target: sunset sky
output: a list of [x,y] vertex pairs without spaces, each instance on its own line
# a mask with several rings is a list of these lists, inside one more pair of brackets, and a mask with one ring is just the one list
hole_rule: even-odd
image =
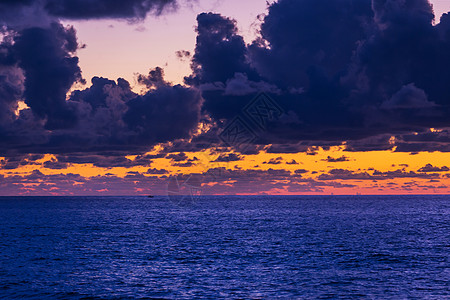
[[404,0],[259,0],[240,1],[136,0],[129,1],[43,0],[0,1],[0,195],[165,195],[169,193],[190,193],[192,188],[206,194],[444,194],[450,192],[450,15],[450,1]]

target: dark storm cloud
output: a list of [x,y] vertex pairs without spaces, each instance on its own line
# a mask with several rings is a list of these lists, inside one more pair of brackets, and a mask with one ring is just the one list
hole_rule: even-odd
[[[0,46],[0,93],[1,123],[11,122],[15,119],[13,114],[17,108],[17,100],[24,99],[34,115],[45,122],[45,129],[53,130],[74,127],[78,120],[76,111],[66,100],[67,93],[74,83],[79,82],[84,83],[75,53],[79,47],[74,27],[63,27],[59,22],[60,18],[82,19],[103,18],[144,18],[148,12],[152,11],[160,13],[165,6],[176,6],[176,1],[168,0],[108,1],[63,0],[25,1],[11,1],[1,0],[0,5],[0,16],[1,32],[4,36]],[[85,98],[94,110],[105,98],[102,93],[94,88]],[[100,88],[109,82],[92,82],[95,86]],[[0,127],[0,136],[7,134],[2,131],[8,130]],[[122,85],[125,81],[119,79],[118,86]],[[100,81],[103,79],[96,78],[92,81]],[[80,97],[74,96],[75,100]]]
[[[33,113],[33,108],[21,111],[20,116],[10,124],[10,128],[18,128],[20,136],[15,132],[7,132],[2,139],[11,141],[0,145],[3,154],[8,156],[18,151],[41,153],[68,154],[73,153],[90,153],[93,155],[67,155],[67,163],[92,163],[100,167],[133,165],[137,163],[145,163],[145,157],[140,156],[134,161],[126,160],[125,155],[138,154],[150,150],[155,144],[188,138],[197,127],[200,117],[200,109],[203,100],[198,90],[178,85],[174,86],[165,84],[153,89],[142,95],[138,95],[132,92],[128,82],[119,78],[117,82],[104,78],[94,77],[90,88],[73,92],[68,101],[64,101],[64,106],[75,121],[68,126],[55,128],[51,131],[45,129],[42,122],[37,122],[38,115]],[[55,116],[66,116],[58,124],[68,121],[67,116],[60,113]],[[95,155],[102,153],[104,159]],[[109,159],[114,156],[118,159]]]
[[197,39],[195,52],[192,59],[192,64],[193,74],[185,78],[186,83],[198,86],[203,90],[203,97],[207,100],[204,105],[204,109],[208,111],[213,117],[220,118],[224,117],[233,118],[237,111],[243,107],[247,98],[243,95],[230,95],[223,97],[227,82],[235,77],[236,73],[244,74],[245,77],[251,80],[255,80],[259,78],[257,74],[249,65],[246,58],[248,50],[242,36],[238,35],[235,21],[217,14],[211,13],[203,13],[197,16],[198,23],[197,28]]
[[[160,68],[152,69],[148,76],[139,75],[138,82],[152,89],[140,95],[132,92],[129,82],[120,78],[116,81],[99,77],[92,78],[92,87],[82,90],[75,90],[67,99],[67,94],[75,83],[84,83],[76,54],[83,45],[78,45],[75,28],[61,25],[60,20],[64,18],[77,19],[117,18],[142,19],[150,12],[161,13],[165,7],[176,7],[176,1],[165,0],[117,1],[73,1],[45,0],[41,1],[0,1],[0,142],[0,151],[3,156],[16,156],[21,153],[50,153],[59,154],[58,161],[47,163],[46,167],[59,168],[70,163],[92,163],[97,166],[128,166],[146,162],[145,158],[130,160],[124,157],[129,154],[140,154],[152,148],[153,144],[188,138],[197,126],[200,116],[202,98],[197,89],[168,83],[163,79],[164,71]],[[22,99],[29,106],[17,115],[18,103]],[[83,159],[79,153],[89,153]],[[12,166],[14,162],[8,162],[5,167]],[[103,157],[96,156],[101,152]]]
[[[15,112],[17,108],[17,102],[20,98],[23,92],[23,74],[21,70],[13,66],[5,66],[0,63],[0,132],[3,126],[8,126],[15,118]],[[1,131],[0,134],[1,137]]]
[[258,69],[259,73],[282,86],[290,88],[302,88],[319,84],[329,85],[329,91],[333,86],[334,77],[346,69],[357,43],[365,38],[372,13],[370,1],[324,0],[315,1],[303,0],[282,0],[271,5],[261,27],[261,39],[254,42],[250,49],[252,56],[252,63]]
[[0,29],[0,37],[3,33],[3,37],[0,40],[0,143],[11,142],[11,140],[8,136],[16,134],[11,126],[16,118],[15,112],[18,107],[18,102],[21,98],[24,88],[24,76],[23,71],[16,64],[16,60],[14,57],[12,49],[13,48],[14,38],[11,33]]
[[0,8],[5,10],[10,9],[27,9],[31,7],[38,7],[50,15],[56,17],[66,19],[129,19],[143,19],[150,13],[160,14],[168,7],[175,8],[177,4],[177,0],[129,0],[125,1],[121,0],[46,0],[39,1],[35,0],[20,0],[16,1],[6,0],[0,0]]
[[[75,82],[83,82],[76,52],[79,47],[75,30],[72,26],[63,27],[57,19],[47,16],[40,8],[42,1],[18,2],[0,1],[0,20],[2,41],[0,39],[0,105],[2,109],[0,127],[0,137],[8,141],[12,147],[25,141],[32,145],[35,139],[41,140],[46,138],[45,130],[53,130],[73,127],[77,121],[76,115],[67,103],[66,98],[67,93]],[[22,100],[30,107],[18,117],[10,113],[16,111],[18,100]]]
[[110,101],[114,94],[119,95],[121,100],[127,101],[137,96],[131,91],[129,83],[125,80],[121,78],[117,79],[117,83],[113,80],[101,77],[93,77],[91,81],[92,84],[90,88],[83,90],[77,90],[73,92],[70,99],[71,101],[82,102],[89,104],[92,110],[95,111],[99,110],[99,109],[108,107]]
[[202,103],[201,93],[197,90],[179,85],[172,86],[164,85],[143,95],[131,100],[127,102],[128,109],[123,118],[124,122],[132,132],[132,141],[138,144],[152,144],[190,137],[191,133],[197,126],[200,119],[200,111]]
[[[217,136],[230,120],[243,115],[243,109],[250,104],[256,93],[264,91],[286,112],[274,122],[268,122],[265,130],[257,130],[254,120],[247,120],[256,137],[255,142],[246,149],[247,155],[264,150],[270,153],[294,153],[302,151],[314,156],[319,146],[346,145],[348,151],[388,150],[415,152],[422,151],[450,151],[450,146],[444,132],[427,139],[427,128],[450,127],[450,15],[444,14],[439,25],[434,25],[431,5],[425,0],[280,0],[270,5],[268,13],[262,21],[260,37],[248,45],[239,33],[235,21],[215,13],[203,13],[198,16],[196,48],[194,53],[178,52],[180,58],[192,57],[192,74],[184,79],[187,86],[172,84],[164,80],[163,68],[152,68],[148,75],[139,75],[137,81],[149,89],[140,95],[133,92],[128,81],[94,77],[90,88],[74,91],[66,101],[66,94],[76,82],[83,82],[76,52],[80,48],[74,28],[61,26],[60,19],[90,19],[109,18],[142,19],[150,12],[160,12],[164,7],[176,5],[176,1],[88,1],[76,0],[0,1],[0,16],[2,39],[0,47],[0,149],[5,156],[29,152],[58,154],[69,157],[61,163],[70,163],[77,160],[75,153],[92,152],[86,157],[97,166],[136,164],[125,157],[127,153],[140,154],[158,143],[167,143],[164,155],[170,152],[194,151],[218,146]],[[193,137],[200,121],[212,128],[209,133]],[[24,100],[29,107],[16,116],[18,100]],[[101,152],[105,157],[104,161],[95,157]]]
[[200,88],[205,99],[204,110],[217,120],[232,119],[241,113],[243,108],[257,92],[267,91],[288,114],[275,123],[270,125],[264,133],[258,136],[256,143],[271,144],[276,148],[283,144],[291,145],[300,141],[312,141],[316,144],[338,145],[345,140],[351,150],[391,149],[395,145],[389,141],[392,135],[450,125],[450,87],[447,83],[450,79],[450,16],[444,15],[439,25],[433,25],[433,12],[428,0],[355,1],[345,0],[318,1],[302,0],[281,0],[272,4],[261,25],[261,36],[248,46],[244,43],[233,20],[213,13],[198,15],[197,42],[192,64],[193,74],[185,81]]
[[247,49],[243,37],[237,34],[237,29],[235,21],[217,14],[211,13],[203,13],[197,16],[197,40],[195,53],[192,61],[193,75],[186,79],[191,82],[202,83],[211,83],[220,82],[224,83],[238,72],[248,74],[251,70],[246,61],[246,57]]
[[[200,117],[200,108],[202,101],[201,97],[198,91],[178,85],[174,86],[165,85],[157,89],[151,90],[143,95],[139,95],[132,99],[126,102],[125,112],[117,116],[123,120],[123,136],[127,142],[133,145],[151,145],[156,143],[169,141],[189,137],[192,130],[196,128]],[[112,137],[117,138],[121,135],[112,132]],[[113,113],[117,105],[109,108]]]
[[64,28],[61,24],[53,23],[49,29],[37,28],[31,28],[21,31],[15,40],[13,47],[13,52],[17,59],[19,67],[24,71],[25,79],[24,85],[25,89],[24,94],[25,102],[39,118],[47,119],[46,128],[51,129],[65,128],[73,126],[76,121],[76,116],[69,108],[66,101],[66,94],[74,83],[78,81],[82,81],[81,71],[78,65],[78,57],[71,55],[79,48],[76,39],[75,31],[72,27]]

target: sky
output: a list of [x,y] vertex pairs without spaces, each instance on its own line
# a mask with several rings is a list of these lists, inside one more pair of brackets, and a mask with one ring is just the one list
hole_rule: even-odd
[[[267,0],[251,0],[247,1],[231,0],[200,0],[196,2],[181,2],[178,9],[174,12],[156,17],[146,19],[136,24],[130,24],[126,20],[74,21],[65,21],[64,24],[73,24],[77,30],[77,35],[80,42],[85,43],[87,47],[79,51],[80,65],[86,78],[91,78],[99,75],[110,78],[122,77],[133,83],[135,79],[134,73],[146,73],[151,66],[164,66],[166,78],[175,83],[183,83],[183,77],[190,73],[190,65],[189,60],[179,60],[174,52],[182,50],[194,51],[196,35],[195,30],[197,14],[204,12],[214,12],[235,19],[240,32],[249,43],[257,36],[258,28],[258,15],[267,14]],[[450,1],[444,0],[431,0],[438,21],[442,14],[450,11]],[[109,50],[106,54],[104,51],[106,46]],[[130,52],[130,45],[134,46]]]
[[[114,78],[123,77],[134,84],[135,73],[147,73],[149,69],[154,66],[164,67],[166,78],[175,83],[183,83],[183,77],[191,72],[189,60],[180,60],[175,53],[180,50],[194,51],[196,37],[195,28],[197,15],[203,12],[216,12],[232,18],[238,21],[239,30],[249,42],[255,37],[258,29],[256,25],[258,15],[266,13],[267,9],[266,1],[240,1],[236,0],[212,1],[199,0],[195,2],[180,2],[177,10],[155,17],[150,17],[135,24],[131,24],[125,20],[75,21],[66,21],[65,23],[74,25],[77,30],[78,39],[88,47],[78,52],[81,67],[86,78],[100,75],[105,77]],[[105,46],[109,49],[108,53],[104,52]],[[133,45],[132,50],[129,45]]]
[[314,0],[242,1],[134,0],[130,1],[34,0],[0,1],[0,195],[104,195],[226,194],[447,194],[450,190],[450,50],[450,2],[442,0]]

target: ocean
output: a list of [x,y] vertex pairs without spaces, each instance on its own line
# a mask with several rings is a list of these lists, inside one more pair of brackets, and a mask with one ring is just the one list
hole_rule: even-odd
[[350,299],[357,298],[380,299],[450,299],[450,196],[200,196],[189,200],[163,197],[0,197],[0,299],[260,299]]

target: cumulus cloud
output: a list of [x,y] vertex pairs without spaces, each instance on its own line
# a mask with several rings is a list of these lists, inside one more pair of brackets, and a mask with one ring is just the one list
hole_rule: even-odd
[[34,114],[38,117],[46,120],[46,129],[56,129],[70,127],[76,122],[76,116],[69,108],[66,101],[66,94],[74,83],[78,81],[82,81],[81,71],[78,65],[78,58],[72,54],[78,49],[74,27],[69,27],[65,28],[61,25],[57,23],[52,23],[51,27],[47,29],[34,27],[23,30],[19,34],[15,39],[12,48],[13,53],[17,58],[18,66],[23,70],[25,78],[24,85],[24,92],[23,96],[27,105],[31,108]]
[[199,90],[178,85],[173,86],[164,86],[155,90],[151,90],[146,94],[131,100],[127,103],[128,109],[123,118],[124,122],[132,132],[132,139],[135,143],[152,144],[190,137],[193,130],[197,128],[198,123],[200,119],[200,113],[202,102],[202,98]]
[[198,15],[197,42],[192,64],[193,74],[185,79],[187,83],[201,88],[205,101],[203,109],[217,120],[231,119],[238,115],[255,94],[262,91],[268,92],[277,102],[296,122],[272,124],[255,143],[289,144],[313,140],[317,145],[326,144],[340,145],[345,140],[351,149],[372,150],[371,143],[378,137],[388,136],[385,145],[376,144],[373,149],[391,149],[390,136],[401,133],[426,130],[427,128],[448,126],[450,90],[448,85],[450,61],[450,18],[445,14],[438,25],[433,24],[434,17],[431,5],[427,0],[383,1],[373,0],[354,1],[346,0],[316,1],[301,0],[281,0],[270,5],[261,26],[260,37],[249,45],[245,45],[234,21],[221,15],[209,13]]
[[[234,20],[214,13],[203,13],[197,16],[197,39],[194,53],[177,52],[178,58],[191,58],[192,73],[185,77],[185,85],[174,85],[164,79],[163,68],[152,68],[148,75],[139,75],[137,81],[148,89],[137,95],[132,91],[129,83],[123,79],[92,78],[92,87],[75,91],[66,97],[73,84],[83,82],[76,52],[80,48],[74,27],[61,26],[61,19],[139,19],[177,5],[175,0],[95,1],[69,0],[23,1],[0,1],[1,40],[0,45],[0,140],[2,153],[15,152],[52,153],[66,155],[77,152],[112,152],[105,155],[125,157],[125,153],[140,154],[158,143],[169,143],[172,150],[182,151],[202,149],[211,145],[207,140],[241,114],[257,92],[266,92],[285,113],[277,122],[269,122],[264,130],[257,130],[251,120],[247,120],[256,137],[249,149],[255,153],[263,149],[275,153],[307,151],[313,155],[317,146],[345,145],[349,151],[362,151],[394,149],[398,151],[449,150],[442,133],[439,140],[420,140],[429,128],[450,127],[450,72],[450,16],[444,13],[439,24],[435,26],[432,8],[428,0],[326,0],[280,0],[270,5],[261,25],[260,36],[249,44],[245,43]],[[201,121],[210,131],[194,137]],[[18,101],[23,101],[29,106],[17,115]]]
[[[84,152],[109,152],[119,158],[133,152],[140,153],[157,143],[189,138],[199,122],[202,98],[197,89],[178,85],[174,86],[164,80],[162,68],[152,69],[148,76],[140,75],[138,81],[150,89],[141,95],[132,92],[128,82],[120,78],[116,81],[99,77],[93,77],[91,87],[68,94],[75,83],[84,84],[76,53],[83,45],[78,44],[75,27],[61,25],[61,19],[143,19],[150,13],[158,14],[171,7],[175,8],[177,4],[175,0],[108,1],[60,0],[25,1],[0,1],[0,130],[1,150],[4,156],[12,156],[19,152],[66,154],[71,157],[71,153]],[[27,106],[18,113],[19,101],[23,101]],[[49,168],[59,167],[58,162],[46,163]],[[96,164],[95,155],[86,155]],[[109,161],[113,164],[127,164],[123,162]]]

